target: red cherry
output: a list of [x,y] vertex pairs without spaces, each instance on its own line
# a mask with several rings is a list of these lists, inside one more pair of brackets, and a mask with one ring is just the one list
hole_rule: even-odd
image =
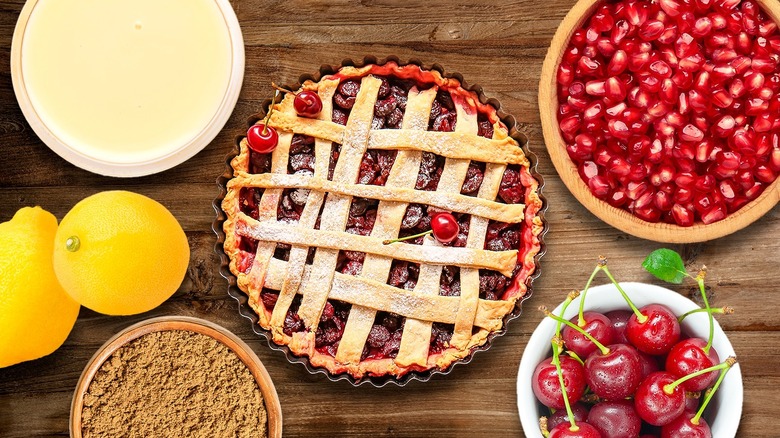
[[668,424],[662,427],[661,432],[661,438],[712,438],[712,434],[710,428],[707,423],[703,418],[700,418],[698,424],[694,425],[690,420],[697,414],[694,412],[685,412]]
[[435,238],[442,243],[449,243],[456,239],[460,231],[458,223],[454,216],[449,213],[438,213],[431,220],[431,227]]
[[[592,336],[603,345],[611,345],[614,341],[614,334],[609,319],[604,315],[600,313],[589,311],[584,311],[583,316],[586,325],[580,327]],[[581,358],[586,358],[592,353],[597,350],[597,346],[583,335],[567,325],[563,330],[562,334],[565,346],[576,354]],[[571,319],[572,323],[577,324],[578,320],[578,315]]]
[[632,400],[618,400],[616,401],[607,401],[601,402],[592,407],[588,417],[588,423],[594,426],[601,434],[605,438],[633,438],[639,435],[642,423],[641,419],[636,412]]
[[[706,341],[700,338],[690,338],[679,342],[672,348],[667,357],[665,366],[667,371],[675,375],[680,378],[692,373],[711,367],[720,363],[719,357],[714,348],[710,348],[709,354],[705,354],[704,349],[707,345]],[[691,379],[686,381],[681,384],[686,390],[692,392],[701,391],[713,385],[717,379],[720,371],[713,371],[706,374]]]
[[593,352],[585,361],[586,381],[593,392],[604,400],[620,400],[632,395],[642,379],[641,372],[641,366],[638,351],[632,346],[625,344],[614,344],[608,346],[609,352],[603,355],[601,351]]
[[[555,409],[563,409],[565,406],[558,375],[556,367],[552,362],[552,356],[538,364],[534,372],[532,379],[532,390],[539,401],[546,406]],[[581,364],[569,356],[560,355],[560,363],[565,386],[569,400],[573,402],[580,399],[584,393],[585,387],[585,373]]]
[[[558,409],[548,417],[548,428],[551,429],[562,423],[570,424],[570,420],[567,411],[564,409]],[[571,404],[571,409],[576,423],[578,423],[586,421],[588,416],[588,408],[584,403],[579,402]]]
[[571,423],[564,423],[560,424],[551,430],[548,438],[603,438],[596,428],[585,422],[577,422],[578,431],[571,431]]
[[629,343],[625,335],[625,327],[628,320],[633,313],[629,310],[616,310],[605,313],[605,315],[610,321],[615,336],[614,341],[616,343]]
[[640,323],[635,313],[630,317],[626,326],[626,336],[631,343],[640,351],[653,355],[662,355],[667,354],[680,338],[680,326],[674,313],[666,306],[659,304],[651,304],[639,309],[641,314],[647,317],[646,321]]
[[247,132],[247,140],[249,148],[258,153],[270,153],[275,149],[278,143],[278,135],[276,131],[273,127],[267,127],[263,124],[254,124]]
[[658,357],[649,355],[643,352],[639,352],[640,363],[642,368],[641,374],[643,379],[647,377],[650,374],[661,370],[658,360]]
[[636,391],[634,398],[635,408],[640,417],[646,422],[658,426],[662,426],[668,424],[683,413],[685,406],[685,393],[683,388],[679,385],[675,386],[671,395],[665,392],[664,387],[675,382],[676,378],[673,374],[665,372],[657,372],[650,375],[642,381]]
[[322,109],[322,102],[319,96],[316,92],[309,90],[303,90],[296,94],[293,104],[295,109],[298,114],[304,117],[315,117]]

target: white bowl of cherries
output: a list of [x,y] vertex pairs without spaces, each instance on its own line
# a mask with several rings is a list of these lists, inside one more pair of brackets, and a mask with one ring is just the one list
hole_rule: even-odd
[[[687,277],[698,283],[705,303],[705,309],[674,291],[654,285],[639,283],[616,283],[602,257],[582,293],[573,292],[552,313],[541,307],[547,316],[537,327],[525,349],[518,372],[517,393],[521,423],[527,437],[571,438],[662,437],[735,437],[739,425],[743,400],[742,378],[733,347],[712,314],[730,312],[729,307],[711,308],[704,293],[704,270],[694,277],[687,273],[678,253],[663,249],[654,252],[645,260],[644,267],[659,278],[679,284]],[[591,281],[602,270],[613,283],[590,288]]]

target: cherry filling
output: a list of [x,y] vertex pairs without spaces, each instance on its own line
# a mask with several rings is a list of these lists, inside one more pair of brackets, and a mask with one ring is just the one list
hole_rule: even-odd
[[775,22],[752,0],[653,0],[605,2],[573,35],[558,70],[559,127],[571,159],[577,164],[580,176],[595,196],[648,222],[662,221],[682,226],[719,221],[758,197],[780,172],[780,33]]
[[[373,129],[397,129],[401,126],[409,90],[414,86],[414,82],[391,77],[381,77],[382,82],[374,109]],[[362,354],[362,359],[394,358],[400,346],[405,317],[378,311]],[[315,336],[315,349],[321,353],[335,356],[349,315],[350,305],[330,299],[326,303]],[[361,161],[357,183],[371,185],[385,185],[397,155],[396,151],[368,150]],[[346,225],[346,232],[366,236],[370,235],[376,220],[378,200],[353,197]],[[313,138],[295,134],[292,140],[287,171],[292,174],[313,175],[315,160]],[[449,132],[456,128],[457,114],[450,92],[440,89],[432,106],[429,121],[429,130]],[[490,221],[484,248],[496,251],[518,249],[522,225]],[[332,121],[345,125],[360,89],[359,78],[342,81],[333,97]],[[404,215],[399,236],[403,237],[430,230],[432,216],[440,212],[436,208],[418,204],[409,204]],[[445,158],[424,151],[415,186],[417,190],[433,191],[437,189],[445,164]],[[308,197],[308,191],[301,189],[285,189],[277,210],[278,220],[286,222],[298,222]],[[508,203],[524,203],[525,190],[518,166],[508,166],[500,185],[498,201]],[[391,286],[411,290],[416,286],[420,268],[418,264],[393,259],[387,282]],[[500,300],[512,280],[495,271],[479,270],[480,299]],[[358,251],[339,251],[336,269],[341,274],[360,276],[366,254]],[[455,266],[443,266],[439,289],[440,296],[460,296],[460,269]],[[485,163],[471,162],[460,192],[468,196],[477,196],[484,177]],[[431,331],[430,354],[440,353],[448,347],[454,329],[453,325],[434,323]],[[244,188],[240,193],[241,211],[256,219],[263,189]],[[297,313],[302,298],[299,294],[294,300],[285,318],[284,334],[306,330]],[[242,237],[238,248],[246,254],[240,258],[239,269],[243,272],[250,270],[258,242]],[[460,231],[456,239],[447,245],[462,247],[466,245],[471,219],[470,215],[454,212]],[[255,173],[270,172],[270,154],[260,154],[250,151],[250,172]],[[489,138],[493,137],[493,127],[486,114],[478,113],[478,135]],[[262,289],[261,300],[267,311],[272,312],[279,294],[276,290]],[[329,162],[329,180],[340,154],[340,145],[334,143]],[[290,246],[278,244],[274,257],[284,260],[289,258]],[[423,237],[405,242],[409,244],[423,244]],[[312,248],[307,263],[312,264],[314,252]]]

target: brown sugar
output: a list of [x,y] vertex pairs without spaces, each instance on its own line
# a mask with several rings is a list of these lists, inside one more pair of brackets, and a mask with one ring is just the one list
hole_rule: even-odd
[[84,437],[110,436],[115,437],[266,437],[266,411],[261,392],[250,371],[234,352],[211,337],[189,331],[171,330],[146,334],[118,349],[103,364],[96,374],[85,394],[82,416],[82,432]]

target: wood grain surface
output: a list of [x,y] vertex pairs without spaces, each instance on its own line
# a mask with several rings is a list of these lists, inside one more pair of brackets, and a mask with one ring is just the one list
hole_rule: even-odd
[[[181,166],[156,175],[129,180],[108,178],[88,173],[65,162],[40,142],[24,119],[14,97],[9,70],[9,53],[14,24],[24,1],[0,0],[0,221],[6,221],[22,206],[40,205],[61,219],[73,204],[90,194],[109,189],[133,190],[159,200],[172,211],[186,231],[192,251],[189,273],[176,295],[154,311],[131,317],[107,317],[82,308],[76,325],[64,346],[46,358],[0,370],[0,437],[66,436],[70,403],[80,373],[99,346],[123,328],[147,318],[164,315],[185,315],[208,319],[233,331],[254,349],[273,378],[282,403],[285,437],[429,436],[498,437],[523,436],[516,406],[516,376],[520,358],[529,336],[542,317],[535,309],[540,304],[555,306],[569,290],[582,287],[599,254],[609,256],[612,272],[622,280],[658,283],[639,267],[645,255],[662,245],[630,236],[605,224],[580,205],[561,182],[544,147],[536,99],[542,62],[556,28],[574,0],[463,0],[452,2],[369,0],[291,1],[232,0],[246,41],[246,77],[237,108],[222,132],[207,148]],[[291,364],[252,332],[248,321],[238,316],[236,302],[226,294],[227,282],[218,274],[219,260],[213,249],[216,238],[210,228],[215,215],[210,203],[219,194],[214,180],[223,173],[225,156],[231,151],[234,137],[246,129],[246,121],[272,93],[271,82],[294,83],[301,74],[315,72],[321,64],[337,64],[344,58],[360,59],[365,55],[414,58],[462,73],[468,82],[482,85],[487,95],[501,100],[505,111],[515,116],[529,139],[546,182],[543,191],[549,202],[547,252],[542,261],[542,271],[523,315],[511,323],[507,334],[467,365],[456,366],[450,374],[401,387],[353,387],[346,382],[331,382],[321,375],[310,375],[301,365]],[[775,207],[753,225],[729,236],[705,243],[670,246],[683,254],[691,270],[707,264],[714,305],[732,305],[738,313],[719,319],[737,350],[746,392],[739,437],[780,437],[780,361],[776,347],[780,344],[777,260],[780,256],[780,207]],[[686,296],[695,293],[689,284],[675,288]]]

